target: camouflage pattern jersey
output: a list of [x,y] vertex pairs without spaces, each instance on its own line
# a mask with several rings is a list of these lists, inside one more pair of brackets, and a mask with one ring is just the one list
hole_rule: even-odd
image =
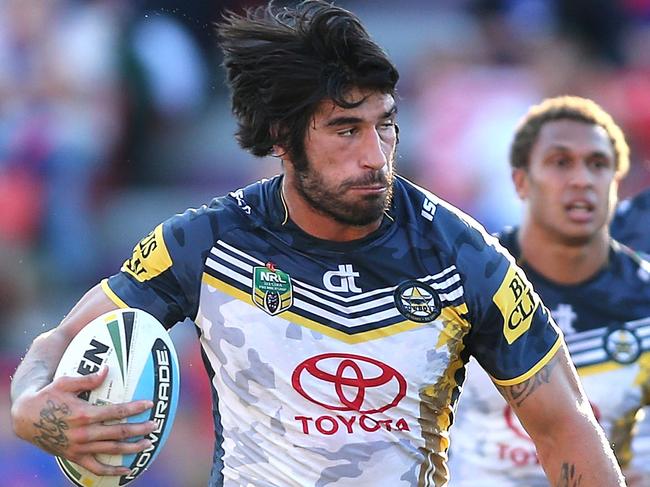
[[[650,264],[625,246],[611,239],[608,263],[595,276],[578,285],[560,285],[546,279],[523,261],[518,261],[563,333],[570,353],[596,417],[603,428],[622,466],[627,467],[640,454],[632,449],[633,433],[641,409],[650,399]],[[473,360],[469,365],[458,413],[458,419],[452,431],[451,469],[454,487],[474,487],[477,476],[482,479],[481,487],[547,487],[548,483],[537,458],[534,445],[506,402],[492,385],[489,378]],[[520,258],[516,229],[508,229],[500,236],[501,243],[516,257]],[[647,452],[641,460],[650,469]]]
[[289,218],[281,192],[282,176],[250,185],[165,221],[139,242],[119,273],[102,282],[103,289],[116,304],[145,309],[169,327],[189,316],[197,325],[206,368],[211,379],[216,441],[211,486],[303,486],[445,486],[449,478],[446,465],[450,426],[469,355],[473,355],[499,384],[520,383],[551,359],[563,339],[521,271],[493,238],[467,216],[399,176],[395,181],[393,201],[379,229],[359,241],[337,243],[316,239],[302,232]]

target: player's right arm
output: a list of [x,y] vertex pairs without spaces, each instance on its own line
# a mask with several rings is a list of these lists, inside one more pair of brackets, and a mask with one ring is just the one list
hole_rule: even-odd
[[11,416],[13,428],[16,435],[52,454],[64,457],[86,468],[97,475],[123,475],[129,472],[128,468],[109,466],[101,463],[95,458],[95,454],[129,454],[145,450],[149,445],[149,440],[143,439],[136,442],[128,442],[124,439],[149,434],[156,427],[150,422],[129,424],[125,423],[105,425],[104,421],[119,420],[142,412],[152,407],[151,401],[137,401],[123,404],[96,406],[78,398],[79,392],[96,389],[107,376],[107,368],[103,367],[99,372],[82,377],[62,377],[52,380],[57,366],[65,350],[72,339],[83,327],[95,318],[118,307],[98,285],[86,293],[57,327],[38,336],[33,342],[14,375],[11,385]]

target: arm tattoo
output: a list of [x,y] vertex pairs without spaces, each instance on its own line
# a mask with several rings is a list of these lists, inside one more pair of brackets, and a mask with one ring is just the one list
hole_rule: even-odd
[[70,409],[66,403],[58,405],[52,401],[48,400],[46,407],[41,410],[39,422],[33,425],[39,430],[40,434],[34,437],[34,442],[44,450],[55,455],[61,455],[70,442],[65,434],[69,426],[65,419],[65,417],[70,415]]
[[577,472],[574,464],[563,463],[561,468],[560,477],[555,487],[577,487],[581,486],[582,480],[582,475]]
[[543,368],[530,378],[521,383],[511,386],[497,386],[500,391],[509,403],[517,407],[521,406],[526,399],[537,389],[541,386],[550,382],[551,375],[553,369],[558,363],[556,359],[553,359],[543,367]]

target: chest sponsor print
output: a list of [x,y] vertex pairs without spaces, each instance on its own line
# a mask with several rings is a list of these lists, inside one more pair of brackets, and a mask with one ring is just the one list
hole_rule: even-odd
[[391,416],[389,410],[396,407],[406,395],[407,383],[402,374],[392,367],[376,359],[359,355],[343,353],[327,353],[308,358],[296,366],[292,375],[292,385],[295,391],[310,402],[319,405],[329,413],[315,417],[303,415],[294,418],[300,425],[304,434],[317,434],[332,435],[340,430],[352,434],[361,430],[369,433],[381,430],[409,431],[410,429],[405,419]]

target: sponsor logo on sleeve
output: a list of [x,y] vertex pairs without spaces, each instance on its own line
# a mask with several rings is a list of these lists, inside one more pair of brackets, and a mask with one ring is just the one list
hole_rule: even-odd
[[162,224],[157,226],[154,230],[144,238],[134,247],[132,257],[123,264],[121,271],[128,273],[140,282],[144,282],[153,278],[159,275],[172,266],[172,262],[164,241]]
[[514,266],[510,266],[500,286],[492,299],[500,311],[504,319],[503,332],[508,344],[511,344],[526,332],[531,326],[533,315],[539,304],[537,296],[533,291],[531,285],[520,270],[517,270]]

